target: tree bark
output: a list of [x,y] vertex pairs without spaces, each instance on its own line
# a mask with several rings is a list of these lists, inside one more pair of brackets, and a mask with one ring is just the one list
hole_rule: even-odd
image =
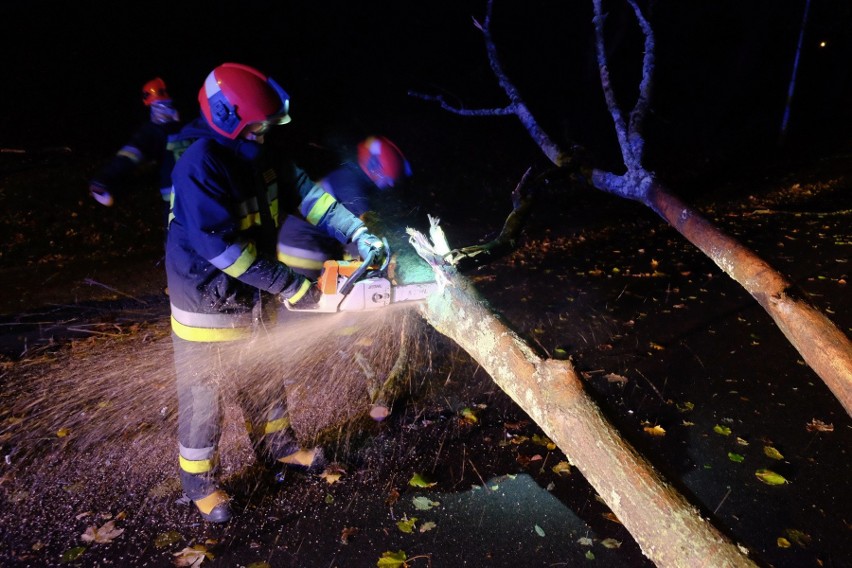
[[568,361],[541,358],[491,310],[469,282],[450,267],[444,267],[438,280],[447,282],[442,293],[433,295],[420,309],[427,322],[460,345],[488,372],[496,383],[529,415],[569,458],[631,534],[647,557],[660,567],[755,566],[747,554],[713,526],[628,443],[623,440],[585,391],[582,381]]
[[808,364],[825,383],[852,417],[852,343],[825,315],[805,301],[792,295],[792,284],[752,251],[721,231],[656,182],[652,182],[643,201],[711,259],[726,273],[745,288],[769,314],[779,328]]

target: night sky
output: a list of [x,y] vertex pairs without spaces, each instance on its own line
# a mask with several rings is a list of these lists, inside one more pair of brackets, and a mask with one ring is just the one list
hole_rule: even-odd
[[[223,61],[248,63],[274,76],[292,96],[293,127],[318,138],[334,136],[334,130],[382,131],[405,145],[426,140],[433,155],[441,153],[441,131],[420,131],[423,120],[505,122],[513,119],[450,118],[432,105],[406,95],[409,90],[441,94],[453,103],[474,108],[503,106],[506,102],[490,71],[479,32],[470,22],[484,15],[484,0],[330,2],[186,0],[169,3],[31,0],[2,3],[4,87],[0,93],[0,146],[32,148],[71,146],[76,152],[111,153],[146,116],[137,95],[142,83],[156,75],[164,77],[186,118],[197,114],[196,94],[207,72]],[[678,159],[731,161],[744,150],[773,152],[780,127],[805,1],[670,1],[642,3],[656,32],[658,66],[647,130],[651,142],[650,167],[657,170]],[[569,137],[589,147],[602,166],[618,167],[618,151],[603,101],[593,48],[592,5],[590,1],[539,0],[495,1],[493,30],[505,68],[544,127],[562,144]],[[807,150],[846,142],[852,121],[852,4],[843,0],[812,1],[791,120],[789,145]],[[608,1],[607,40],[620,99],[631,107],[638,79],[643,39],[625,2]],[[542,156],[521,129],[513,127],[498,134],[515,137],[514,144],[531,159]]]

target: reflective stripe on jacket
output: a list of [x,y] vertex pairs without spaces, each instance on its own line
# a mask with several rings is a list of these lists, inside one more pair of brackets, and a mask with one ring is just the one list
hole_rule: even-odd
[[[172,312],[172,328],[177,336],[190,341],[225,341],[245,337],[254,320],[251,314],[264,292],[289,298],[299,291],[303,279],[275,258],[279,212],[278,198],[279,180],[276,170],[267,166],[259,144],[241,139],[229,140],[207,129],[181,156],[172,174],[174,192],[172,218],[169,228],[166,249],[166,267]],[[290,165],[286,179],[302,198],[313,203],[313,222],[344,244],[363,223],[333,199],[327,199],[321,187],[313,183],[303,171]]]

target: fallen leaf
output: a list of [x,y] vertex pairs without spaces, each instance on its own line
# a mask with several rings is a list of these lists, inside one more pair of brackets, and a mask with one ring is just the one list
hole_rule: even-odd
[[577,542],[582,546],[593,546],[593,540],[587,537],[580,537]]
[[208,552],[205,546],[201,545],[196,545],[192,547],[186,547],[182,550],[172,554],[175,558],[174,562],[174,566],[181,567],[196,568],[202,564],[205,559],[213,560],[214,556]]
[[414,529],[417,517],[413,517],[409,518],[406,517],[396,523],[396,524],[400,531],[406,533],[412,533]]
[[692,402],[686,401],[685,402],[676,404],[676,408],[681,412],[688,412],[693,410],[694,409],[694,405]]
[[785,533],[789,539],[791,541],[802,548],[806,548],[810,545],[812,540],[811,536],[807,534],[802,531],[794,529],[785,529]]
[[345,472],[343,468],[335,464],[332,464],[327,467],[320,475],[321,478],[325,480],[329,484],[333,484],[339,481],[339,480]]
[[536,533],[537,534],[541,537],[543,537],[545,536],[545,532],[538,524],[534,525],[534,529]]
[[665,436],[666,432],[665,429],[658,425],[652,426],[647,426],[642,429],[647,433],[653,436]]
[[767,469],[758,469],[755,473],[756,477],[765,484],[774,486],[787,484],[790,482],[779,474]]
[[740,437],[736,437],[736,442],[738,445],[745,446],[749,446],[749,442],[746,440]]
[[525,467],[529,465],[532,460],[530,457],[519,453],[519,454],[516,455],[516,460],[521,466]]
[[460,411],[460,417],[467,422],[474,424],[478,422],[478,418],[473,410],[467,407]]
[[612,373],[607,374],[603,377],[610,383],[618,383],[623,385],[628,383],[628,378],[624,376],[618,374]]
[[594,560],[595,558],[595,557],[594,553],[590,550],[589,550],[585,553],[585,557],[589,560]]
[[601,544],[606,548],[611,549],[615,549],[620,548],[622,543],[612,538],[608,538],[601,541]]
[[116,529],[114,525],[116,521],[110,520],[99,528],[93,525],[88,527],[80,538],[85,542],[90,543],[92,542],[102,544],[106,544],[110,543],[124,532],[124,529]]
[[154,544],[155,548],[160,549],[165,548],[174,544],[178,542],[183,538],[181,534],[176,531],[171,531],[159,534],[154,540]]
[[433,501],[426,497],[420,496],[412,499],[412,501],[416,509],[421,510],[429,510],[440,505],[440,502]]
[[409,485],[416,487],[426,488],[435,486],[437,483],[430,480],[421,474],[415,473],[409,481]]
[[731,430],[730,428],[726,426],[722,426],[718,424],[714,426],[713,431],[718,434],[722,435],[727,436],[731,434]]
[[790,548],[792,543],[783,537],[778,537],[776,543],[777,541],[777,546],[781,548]]
[[740,463],[744,461],[744,459],[745,459],[743,455],[731,452],[728,452],[728,456],[729,460],[736,463]]
[[63,427],[58,430],[57,429],[56,435],[57,437],[62,438],[68,436],[70,433],[70,429]]
[[69,549],[63,552],[60,561],[62,563],[68,563],[72,562],[76,560],[86,551],[86,547],[81,546]]
[[341,532],[340,542],[343,544],[348,544],[350,539],[357,535],[359,529],[356,527],[344,527]]
[[779,460],[783,460],[783,455],[775,448],[771,446],[764,446],[764,454],[768,457],[772,459]]
[[571,474],[571,466],[569,462],[562,460],[555,465],[551,468],[554,473],[561,476],[566,476]]
[[437,526],[436,523],[430,521],[428,522],[422,523],[419,528],[419,532],[422,533],[426,532],[431,530]]
[[393,487],[385,500],[385,504],[391,507],[397,503],[399,499],[400,495],[399,491]]
[[407,554],[402,550],[398,550],[397,552],[385,551],[376,564],[378,568],[398,568],[407,566],[406,559],[407,561]]
[[831,432],[835,430],[833,424],[828,424],[814,418],[806,426],[807,431],[812,432],[816,431],[821,432]]
[[549,450],[553,450],[556,448],[556,444],[550,439],[546,436],[540,436],[536,434],[532,436],[532,442],[538,445],[544,446]]

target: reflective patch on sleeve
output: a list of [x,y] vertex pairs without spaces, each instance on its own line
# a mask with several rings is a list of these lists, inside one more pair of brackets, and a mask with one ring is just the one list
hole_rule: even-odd
[[311,281],[306,279],[302,283],[298,291],[289,298],[287,300],[291,305],[295,305],[298,301],[302,299],[308,291],[312,285]]
[[[336,200],[333,196],[326,192],[323,192],[313,203],[303,202],[302,207],[302,211],[307,221],[313,225],[317,225],[328,210],[332,207]],[[310,206],[307,212],[305,212],[305,208],[309,205]]]
[[167,226],[170,226],[171,222],[174,220],[175,216],[174,212],[175,204],[175,194],[174,185],[172,185],[170,189],[169,200],[169,209],[167,222]]
[[236,243],[230,246],[221,255],[209,260],[212,264],[230,276],[236,278],[240,276],[254,263],[257,258],[257,251],[253,242],[250,241],[246,243]]
[[270,213],[274,223],[275,227],[280,226],[279,217],[279,200],[277,198],[269,200]]
[[240,217],[240,230],[246,230],[254,226],[258,226],[261,224],[261,220],[257,198],[253,197],[243,202],[238,205],[237,210]]
[[321,251],[317,251],[279,244],[277,250],[277,257],[279,261],[292,268],[315,270],[321,270],[324,262],[328,259],[328,255]]
[[129,159],[133,162],[137,164],[143,161],[144,156],[140,150],[132,146],[123,146],[117,153],[118,157],[119,156],[125,157]]

